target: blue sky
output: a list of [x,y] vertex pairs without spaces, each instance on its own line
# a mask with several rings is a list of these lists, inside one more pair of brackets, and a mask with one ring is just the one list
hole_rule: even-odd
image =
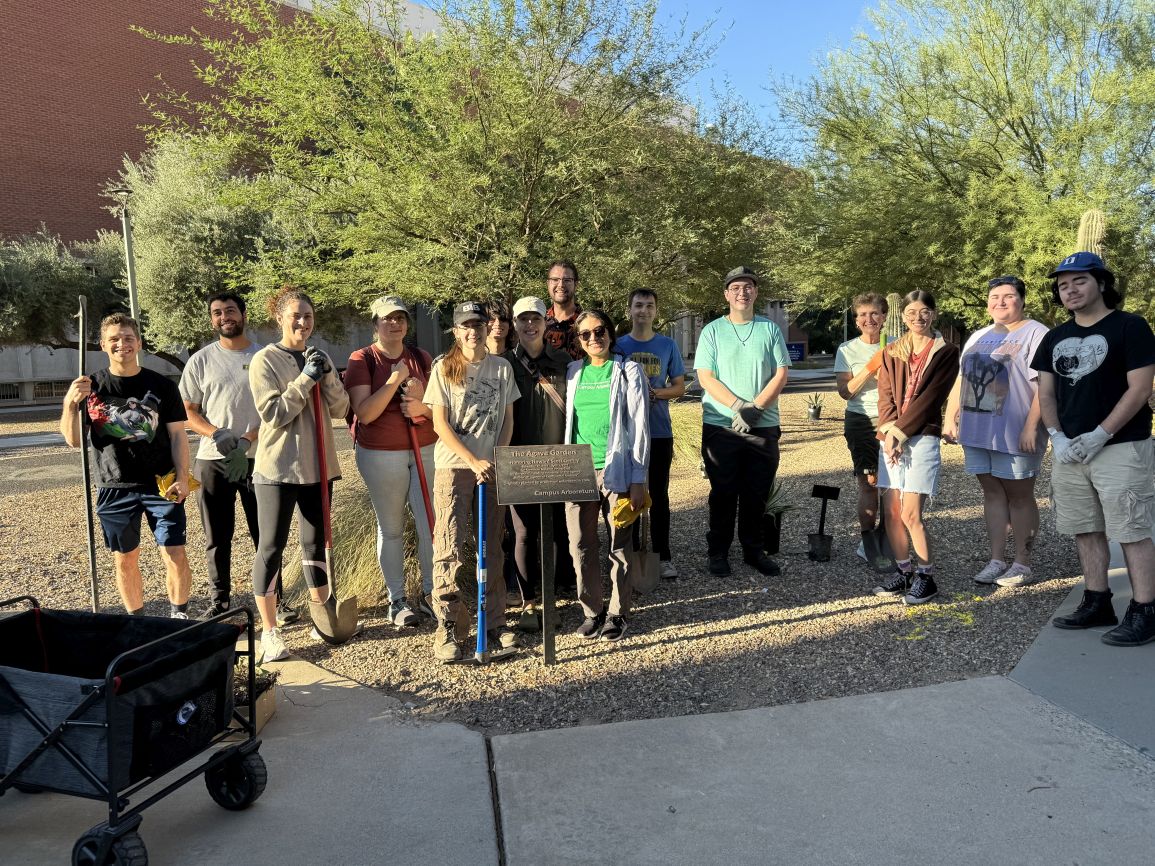
[[856,33],[866,28],[865,10],[878,4],[863,0],[706,0],[660,0],[660,16],[665,24],[672,25],[687,15],[687,29],[692,30],[713,19],[716,23],[710,32],[724,38],[714,57],[714,67],[705,71],[696,78],[688,95],[693,100],[710,105],[710,82],[728,78],[734,89],[753,105],[773,110],[774,97],[765,89],[769,83],[784,76],[806,79],[815,71],[814,59],[834,47],[847,47]]

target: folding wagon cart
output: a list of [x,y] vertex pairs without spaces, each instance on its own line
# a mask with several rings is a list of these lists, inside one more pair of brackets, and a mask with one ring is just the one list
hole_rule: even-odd
[[[13,787],[28,793],[48,791],[107,801],[109,819],[86,832],[75,844],[71,862],[85,866],[146,866],[149,857],[138,831],[144,810],[202,773],[213,800],[230,811],[247,808],[263,793],[267,777],[253,721],[233,711],[233,677],[238,637],[248,634],[248,695],[254,695],[253,614],[243,607],[202,622],[161,618],[42,609],[32,596],[22,596],[0,602],[0,611],[26,601],[28,609],[0,617],[0,797]],[[245,741],[212,751],[207,758],[134,805],[131,799],[152,783],[234,734],[246,734]]]

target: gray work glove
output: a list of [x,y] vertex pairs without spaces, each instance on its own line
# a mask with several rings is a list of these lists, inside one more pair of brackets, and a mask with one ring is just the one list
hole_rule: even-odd
[[745,434],[750,433],[752,426],[749,419],[751,414],[749,410],[753,409],[757,411],[753,404],[740,398],[736,398],[730,406],[734,414],[731,423],[731,429],[738,433]]
[[332,363],[324,351],[315,346],[310,346],[304,352],[305,364],[302,372],[315,381],[320,381],[323,376],[333,370]]
[[229,429],[221,427],[214,431],[211,435],[212,440],[221,455],[225,456],[238,446],[239,437]]

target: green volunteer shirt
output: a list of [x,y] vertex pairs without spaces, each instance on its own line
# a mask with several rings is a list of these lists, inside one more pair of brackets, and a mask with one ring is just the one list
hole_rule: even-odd
[[610,393],[611,377],[615,362],[609,361],[599,367],[587,362],[580,373],[574,398],[573,441],[577,444],[590,444],[592,452],[594,467],[602,470],[605,466],[610,420]]

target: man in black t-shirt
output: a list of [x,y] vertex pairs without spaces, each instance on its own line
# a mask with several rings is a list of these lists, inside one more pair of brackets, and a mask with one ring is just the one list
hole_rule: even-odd
[[[188,494],[189,450],[184,425],[187,416],[176,384],[139,364],[140,336],[137,322],[125,314],[113,314],[100,323],[100,345],[109,358],[109,368],[73,380],[64,399],[59,429],[71,447],[84,447],[84,427],[88,428],[97,479],[97,511],[106,544],[113,554],[118,590],[128,613],[141,614],[143,605],[139,552],[141,518],[146,516],[166,567],[171,617],[186,619],[191,576],[185,549],[185,513],[183,503]],[[165,497],[160,495],[157,479],[176,471]]]
[[1096,254],[1080,252],[1065,258],[1050,275],[1053,298],[1070,312],[1073,318],[1045,335],[1031,364],[1039,373],[1039,402],[1053,447],[1052,485],[1057,530],[1075,536],[1086,581],[1082,602],[1071,615],[1054,618],[1053,624],[1059,628],[1079,629],[1117,624],[1107,577],[1110,556],[1108,537],[1122,546],[1133,595],[1122,623],[1102,636],[1103,643],[1132,647],[1155,641],[1155,544],[1151,539],[1155,493],[1155,457],[1151,441],[1152,411],[1148,406],[1155,369],[1155,336],[1144,318],[1115,309],[1121,298],[1115,287],[1115,277]]

